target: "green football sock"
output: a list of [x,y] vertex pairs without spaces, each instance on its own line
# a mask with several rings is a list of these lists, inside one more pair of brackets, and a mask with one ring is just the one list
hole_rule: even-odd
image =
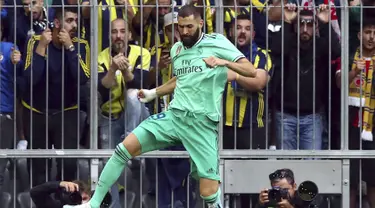
[[122,173],[127,163],[131,158],[132,157],[125,147],[121,142],[120,144],[118,144],[113,155],[112,156],[108,161],[105,166],[100,176],[99,181],[93,196],[90,201],[90,204],[92,208],[99,208],[104,198],[108,192],[110,188],[118,179]]

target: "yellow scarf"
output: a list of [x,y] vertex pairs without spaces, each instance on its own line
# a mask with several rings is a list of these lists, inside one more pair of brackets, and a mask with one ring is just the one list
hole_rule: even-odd
[[[372,131],[373,127],[373,120],[375,108],[375,92],[372,88],[373,76],[373,67],[375,60],[375,56],[373,56],[369,68],[366,74],[366,69],[356,76],[350,84],[349,89],[349,106],[362,107],[363,111],[362,122],[363,132],[362,130],[361,136],[362,140],[368,141],[372,141],[373,139]],[[355,54],[354,58],[354,62],[352,65],[352,70],[356,70],[357,64],[356,66],[356,61],[360,59],[360,49],[358,48]],[[360,120],[359,123],[360,126]]]

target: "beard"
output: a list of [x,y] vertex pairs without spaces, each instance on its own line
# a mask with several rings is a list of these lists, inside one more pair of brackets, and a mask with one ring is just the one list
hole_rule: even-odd
[[185,35],[187,36],[181,35],[181,40],[184,46],[189,48],[191,47],[198,41],[200,33],[198,28],[195,33],[191,36]]
[[112,52],[114,52],[116,54],[120,53],[121,51],[125,46],[125,41],[119,40],[118,40],[113,44],[112,45]]

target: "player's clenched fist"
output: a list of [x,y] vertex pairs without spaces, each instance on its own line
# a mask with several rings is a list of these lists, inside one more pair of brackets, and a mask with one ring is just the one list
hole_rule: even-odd
[[48,27],[42,34],[41,36],[40,43],[41,44],[44,46],[47,46],[52,40],[52,33],[50,29]]
[[15,48],[10,49],[12,50],[11,57],[11,61],[13,64],[17,64],[18,63],[21,61],[21,55],[20,51],[15,49]]
[[147,103],[153,100],[157,97],[156,90],[156,89],[149,90],[145,89],[140,89],[142,90],[139,90],[137,95],[139,100],[143,103]]
[[229,62],[227,61],[216,57],[210,56],[212,57],[204,58],[203,60],[206,64],[209,67],[214,68],[218,66],[224,66]]

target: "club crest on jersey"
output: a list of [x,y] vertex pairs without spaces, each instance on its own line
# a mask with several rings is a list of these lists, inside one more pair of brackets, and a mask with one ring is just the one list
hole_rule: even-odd
[[180,51],[181,53],[182,46],[181,45],[179,46],[178,47],[176,51],[176,56],[179,55]]

